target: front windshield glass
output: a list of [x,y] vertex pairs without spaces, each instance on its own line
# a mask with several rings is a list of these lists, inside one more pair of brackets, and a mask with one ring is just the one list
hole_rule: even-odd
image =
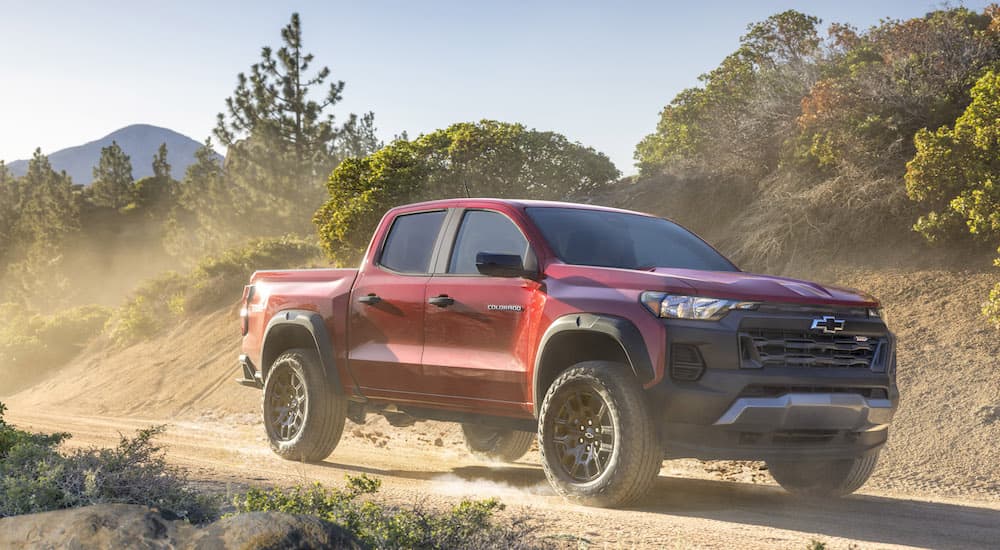
[[718,271],[739,271],[733,264],[695,235],[678,225],[664,219],[634,214],[596,210],[554,207],[528,207],[526,212],[538,227],[554,252],[561,260],[569,264],[634,269],[645,269],[660,267]]

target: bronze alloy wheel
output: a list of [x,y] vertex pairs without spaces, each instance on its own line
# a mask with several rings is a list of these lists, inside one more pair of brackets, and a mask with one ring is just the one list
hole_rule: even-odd
[[305,384],[297,372],[287,365],[279,365],[271,375],[275,377],[273,392],[268,396],[267,419],[274,433],[280,441],[291,441],[299,434],[304,423],[308,402]]
[[567,393],[559,406],[555,421],[553,437],[557,460],[566,474],[574,481],[580,483],[590,482],[600,477],[609,464],[616,445],[616,435],[608,406],[602,397],[591,389],[584,387]]

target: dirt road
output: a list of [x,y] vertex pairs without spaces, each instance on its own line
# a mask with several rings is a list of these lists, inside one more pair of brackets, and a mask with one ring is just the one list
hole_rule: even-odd
[[[455,426],[427,422],[407,431],[395,429],[378,419],[363,426],[348,425],[344,440],[327,462],[311,465],[282,461],[270,453],[257,420],[251,415],[208,416],[189,421],[180,421],[20,412],[8,414],[8,420],[22,428],[73,433],[72,446],[113,445],[120,434],[156,424],[168,424],[168,431],[161,440],[168,448],[169,460],[190,469],[193,478],[224,487],[249,483],[284,484],[318,481],[333,485],[342,484],[345,474],[366,473],[382,479],[384,498],[399,502],[422,501],[429,505],[447,505],[465,497],[499,497],[513,514],[524,513],[543,522],[543,532],[575,546],[602,548],[694,548],[805,548],[812,539],[827,543],[828,548],[930,547],[935,548],[995,548],[1000,546],[1000,503],[995,501],[925,500],[887,492],[867,492],[842,500],[804,500],[791,497],[764,479],[760,472],[740,472],[737,466],[708,468],[696,461],[666,461],[652,494],[633,508],[622,510],[592,509],[568,504],[550,491],[534,450],[516,465],[484,464],[465,454]],[[719,478],[752,480],[756,483],[725,481]]]

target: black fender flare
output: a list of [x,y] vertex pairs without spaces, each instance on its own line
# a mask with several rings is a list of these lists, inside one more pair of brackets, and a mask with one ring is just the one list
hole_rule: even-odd
[[583,313],[573,313],[558,318],[547,328],[540,341],[536,355],[532,380],[533,409],[536,417],[541,406],[542,395],[540,386],[541,382],[539,374],[544,361],[547,347],[553,337],[567,333],[597,333],[611,337],[620,345],[636,378],[644,384],[654,379],[655,371],[644,339],[638,328],[629,319],[607,314]]
[[339,395],[344,393],[336,363],[334,348],[329,336],[324,319],[319,313],[309,310],[283,310],[274,315],[268,322],[264,331],[261,350],[261,363],[262,376],[266,377],[265,369],[269,368],[269,353],[272,360],[284,350],[277,350],[269,349],[269,343],[272,332],[275,328],[293,326],[303,328],[310,334],[319,357],[328,382],[333,386]]

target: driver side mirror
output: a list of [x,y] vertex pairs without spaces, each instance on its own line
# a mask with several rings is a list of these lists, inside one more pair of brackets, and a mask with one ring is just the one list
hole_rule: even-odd
[[524,266],[524,262],[521,256],[516,254],[499,254],[493,253],[481,252],[476,255],[476,267],[480,274],[489,276],[513,278],[520,277],[531,278],[537,275],[535,271],[528,269]]

